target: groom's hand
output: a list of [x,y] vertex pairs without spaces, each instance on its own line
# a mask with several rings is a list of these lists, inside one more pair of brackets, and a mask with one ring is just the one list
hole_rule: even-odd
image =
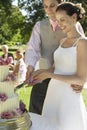
[[82,91],[83,87],[84,86],[73,84],[71,86],[74,91],[78,93],[80,93]]
[[28,83],[32,73],[33,73],[34,69],[33,67],[29,65],[27,68],[26,76],[25,83]]

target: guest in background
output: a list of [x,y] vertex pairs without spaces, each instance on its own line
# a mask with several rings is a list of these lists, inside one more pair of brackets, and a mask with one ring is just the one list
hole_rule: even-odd
[[2,56],[1,57],[5,59],[7,59],[9,56],[11,59],[11,64],[14,64],[14,58],[13,54],[8,52],[8,45],[3,45],[1,48],[3,52]]
[[25,79],[26,75],[26,64],[24,62],[24,58],[23,51],[20,49],[19,48],[16,52],[17,63],[16,64],[14,67],[13,71],[13,75],[16,76],[17,82],[18,84],[22,83]]

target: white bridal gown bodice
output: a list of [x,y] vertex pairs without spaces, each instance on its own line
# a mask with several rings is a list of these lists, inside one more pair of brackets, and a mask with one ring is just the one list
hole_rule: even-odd
[[[76,92],[72,90],[71,85],[65,82],[63,82],[59,80],[51,79],[50,83],[49,84],[46,97],[44,103],[43,111],[42,112],[42,116],[38,116],[35,114],[31,114],[32,120],[34,123],[34,127],[32,123],[32,128],[35,127],[35,122],[37,126],[38,125],[36,129],[30,129],[33,130],[39,130],[38,128],[41,127],[40,130],[77,130],[87,130],[87,114],[86,110],[82,97],[81,93],[76,93]],[[55,73],[54,71],[55,74],[67,75],[71,75],[76,73],[77,65],[77,45],[75,45],[76,43],[71,47],[67,48],[62,48],[61,45],[59,47],[54,53]],[[41,123],[38,123],[39,122]]]

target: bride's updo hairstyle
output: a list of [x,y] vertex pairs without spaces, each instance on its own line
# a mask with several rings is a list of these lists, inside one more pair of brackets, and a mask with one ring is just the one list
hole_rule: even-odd
[[84,17],[85,16],[85,12],[84,8],[83,8],[81,3],[75,4],[71,2],[64,2],[60,4],[57,6],[56,12],[64,10],[62,11],[64,11],[68,14],[66,15],[72,16],[75,12],[77,15],[77,21],[78,21]]

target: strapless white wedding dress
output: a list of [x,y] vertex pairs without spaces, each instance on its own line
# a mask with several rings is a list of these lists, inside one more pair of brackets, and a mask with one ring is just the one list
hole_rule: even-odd
[[[31,118],[32,122],[32,126],[30,130],[87,130],[87,114],[86,110],[82,97],[81,93],[77,93],[74,91],[72,89],[70,84],[63,82],[59,80],[51,79],[50,83],[49,84],[46,97],[44,103],[43,111],[42,112],[42,116],[38,116],[40,115],[30,113]],[[77,59],[77,46],[73,46],[68,48],[62,48],[60,45],[59,48],[55,51],[54,55],[55,71],[54,73],[56,74],[67,75],[71,75],[76,73],[76,71],[77,63],[76,65]]]

